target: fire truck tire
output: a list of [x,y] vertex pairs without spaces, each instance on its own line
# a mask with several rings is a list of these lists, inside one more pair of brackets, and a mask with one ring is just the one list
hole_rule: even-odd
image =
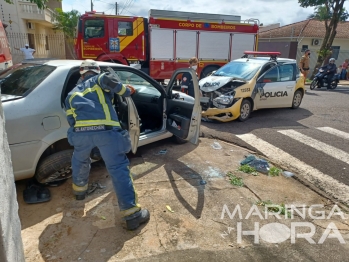
[[205,68],[204,68],[201,73],[201,77],[200,77],[201,79],[206,77],[211,74],[211,73],[219,68],[218,66],[209,66]]

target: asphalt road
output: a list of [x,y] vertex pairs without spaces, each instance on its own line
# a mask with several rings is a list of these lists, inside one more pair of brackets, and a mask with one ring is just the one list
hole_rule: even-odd
[[225,123],[212,123],[202,122],[202,126],[201,130],[204,137],[215,137],[255,151],[264,155],[268,155],[269,159],[275,158],[280,158],[284,161],[295,162],[287,164],[305,165],[310,172],[324,174],[346,185],[349,185],[349,86],[339,86],[334,90],[328,91],[324,89],[308,90],[303,99],[301,106],[296,110],[287,108],[283,109],[266,109],[253,112],[249,120],[243,123],[236,121]]

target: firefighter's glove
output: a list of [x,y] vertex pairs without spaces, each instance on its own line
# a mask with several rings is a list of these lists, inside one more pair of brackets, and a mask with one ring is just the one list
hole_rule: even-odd
[[136,89],[132,86],[127,84],[126,86],[130,91],[131,93],[129,94],[134,95],[132,94],[136,93]]

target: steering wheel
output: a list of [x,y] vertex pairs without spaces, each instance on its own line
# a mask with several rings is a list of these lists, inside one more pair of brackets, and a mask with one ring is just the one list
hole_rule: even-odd
[[126,84],[125,86],[131,90],[131,95],[133,95],[136,91],[136,90],[132,85]]

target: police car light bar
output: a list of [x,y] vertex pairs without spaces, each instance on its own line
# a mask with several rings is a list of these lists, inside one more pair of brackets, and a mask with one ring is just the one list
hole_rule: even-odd
[[281,53],[279,52],[267,52],[251,51],[245,51],[244,54],[247,55],[264,55],[276,57],[275,56],[281,55]]

